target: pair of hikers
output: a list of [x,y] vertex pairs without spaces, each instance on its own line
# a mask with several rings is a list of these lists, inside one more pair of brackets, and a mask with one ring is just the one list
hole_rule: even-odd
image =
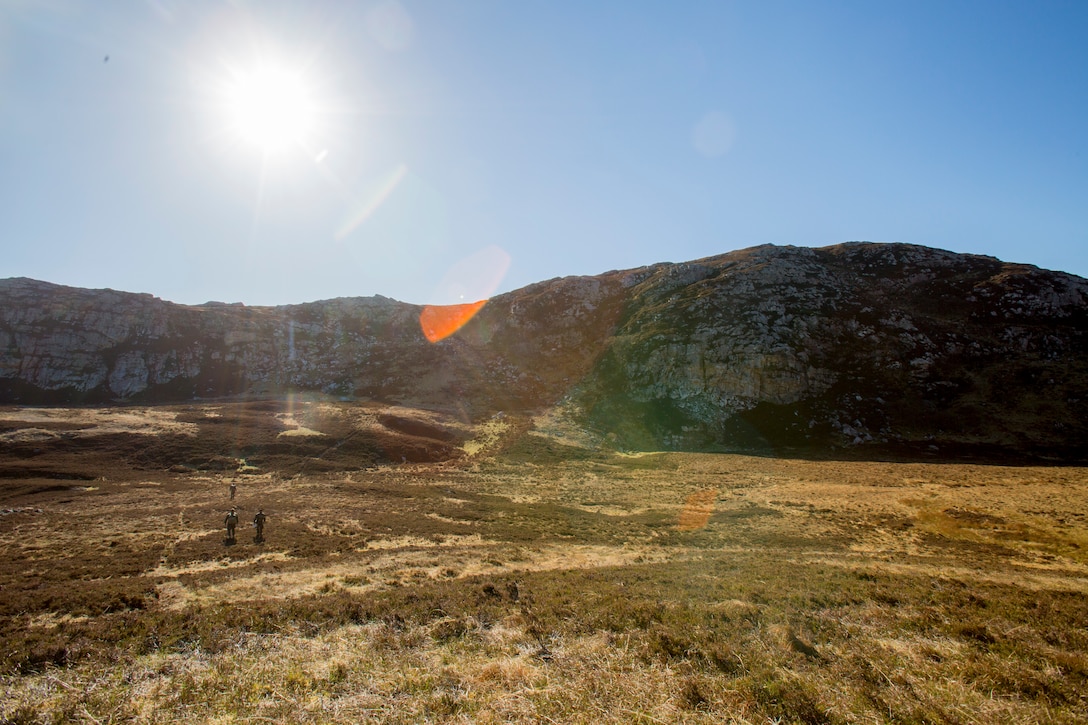
[[[227,514],[224,520],[226,527],[228,541],[235,541],[236,527],[239,519],[236,508],[232,508]],[[260,541],[263,540],[263,532],[266,519],[263,509],[259,509],[253,520],[253,525],[256,530],[256,540]]]

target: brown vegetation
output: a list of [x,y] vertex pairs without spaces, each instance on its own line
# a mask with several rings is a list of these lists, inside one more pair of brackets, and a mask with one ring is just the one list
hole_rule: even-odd
[[[759,723],[940,722],[1082,722],[1088,718],[1088,528],[1088,483],[1084,469],[801,460],[681,453],[626,455],[582,447],[551,424],[510,417],[472,423],[432,412],[314,400],[203,403],[169,408],[4,409],[0,419],[0,722],[715,722]],[[234,544],[224,541],[223,515],[235,504],[245,525]],[[269,515],[264,542],[256,542],[248,524],[259,506]]]

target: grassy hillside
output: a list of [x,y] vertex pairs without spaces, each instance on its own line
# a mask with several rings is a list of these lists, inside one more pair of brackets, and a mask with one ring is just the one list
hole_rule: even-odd
[[[1088,481],[1084,469],[794,460],[711,454],[615,454],[592,449],[547,422],[496,418],[476,426],[422,411],[378,411],[300,401],[286,417],[283,407],[202,407],[0,411],[0,682],[0,722],[637,722],[838,723],[865,722],[1082,722],[1088,718]],[[443,461],[381,457],[377,440],[451,447]],[[243,525],[235,542],[224,540],[223,512],[237,505]],[[259,506],[269,515],[263,542],[248,524]],[[179,450],[167,467],[132,451]],[[263,453],[246,458],[244,447],[259,438]]]

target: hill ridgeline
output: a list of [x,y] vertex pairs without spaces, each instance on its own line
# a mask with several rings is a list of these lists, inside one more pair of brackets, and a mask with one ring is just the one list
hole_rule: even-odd
[[546,281],[494,297],[456,333],[432,343],[420,322],[425,308],[381,297],[344,298],[286,306],[178,305],[144,294],[70,288],[23,278],[0,280],[0,403],[24,405],[90,403],[173,403],[208,397],[272,395],[303,391],[452,411],[474,421],[499,412],[532,414],[555,410],[615,448],[673,449],[1037,459],[1067,462],[1088,460],[1088,280],[1069,274],[911,245],[850,243],[822,248],[761,246],[695,261]]

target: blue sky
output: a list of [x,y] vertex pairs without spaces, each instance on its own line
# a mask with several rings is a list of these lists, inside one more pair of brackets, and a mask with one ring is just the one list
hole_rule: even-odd
[[[0,277],[25,276],[73,286],[144,292],[187,305],[213,300],[261,305],[378,294],[417,304],[470,301],[550,278],[694,259],[764,243],[821,246],[854,240],[910,242],[1088,275],[1088,2],[846,1],[687,2],[486,0],[272,2],[0,0]],[[272,150],[235,119],[237,79],[271,63],[304,85],[307,128]]]

